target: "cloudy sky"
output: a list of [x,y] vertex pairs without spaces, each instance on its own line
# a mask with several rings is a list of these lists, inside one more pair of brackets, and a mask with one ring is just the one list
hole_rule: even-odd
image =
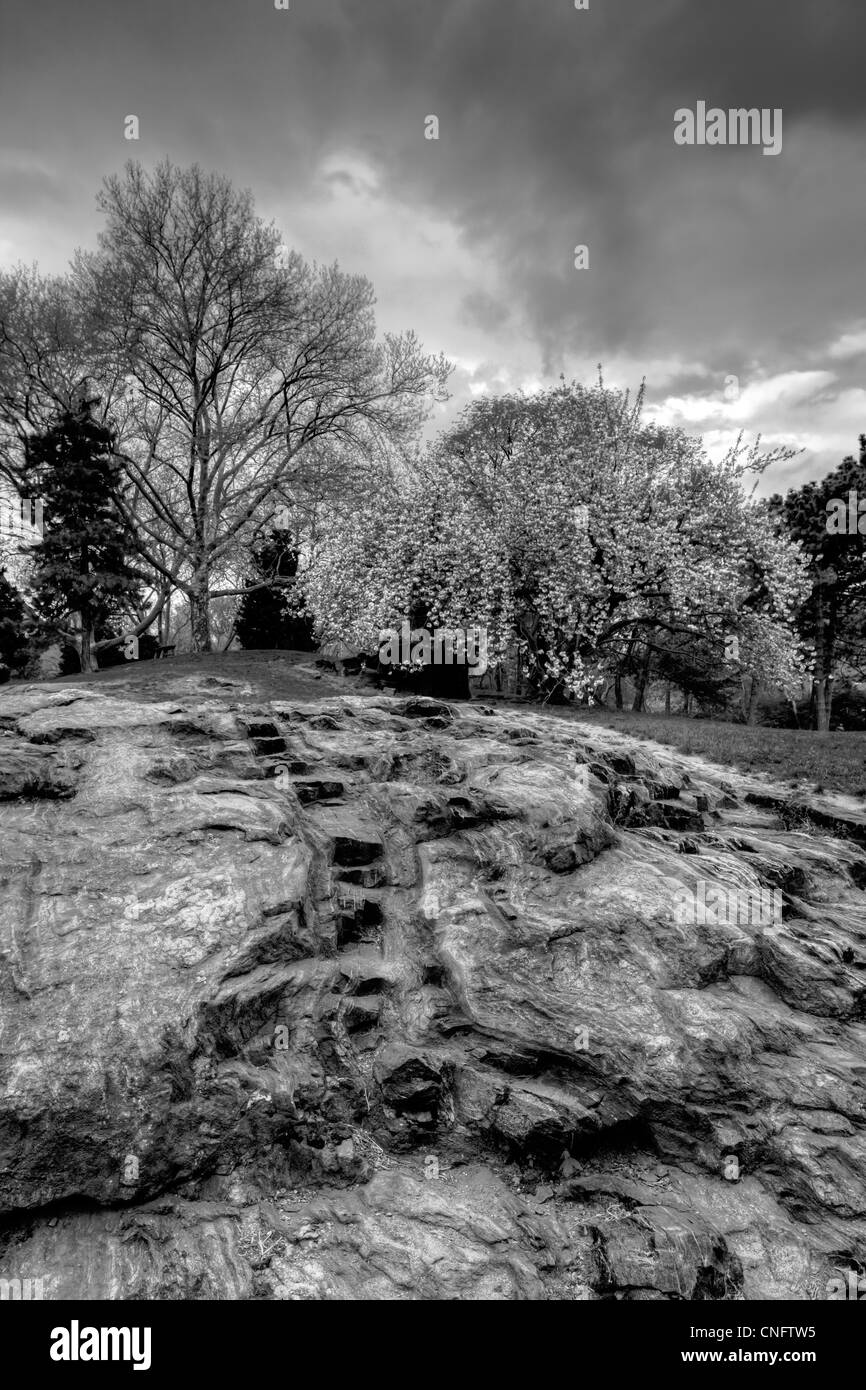
[[[570,0],[289,0],[289,9],[258,0],[0,0],[0,262],[37,261],[44,270],[62,271],[76,245],[93,245],[99,222],[94,199],[102,178],[128,160],[197,162],[253,189],[259,210],[306,256],[367,274],[376,287],[382,328],[414,327],[429,350],[444,351],[456,365],[448,416],[475,394],[541,386],[563,373],[589,382],[601,361],[608,383],[636,387],[644,376],[651,413],[700,433],[715,454],[741,429],[806,451],[768,480],[777,489],[826,471],[856,447],[866,423],[866,103],[862,61],[866,8],[860,0],[594,0],[582,11]],[[757,146],[677,146],[674,112],[707,106],[782,109],[783,145],[774,158]],[[124,139],[124,119],[139,117],[139,140]],[[588,246],[589,268],[574,268],[576,245]],[[439,140],[425,139],[425,120],[438,117]],[[739,398],[726,400],[725,382],[738,377]]]

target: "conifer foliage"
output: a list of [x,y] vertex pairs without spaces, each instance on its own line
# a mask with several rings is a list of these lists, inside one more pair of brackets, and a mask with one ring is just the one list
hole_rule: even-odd
[[280,649],[312,650],[316,646],[309,617],[297,598],[295,580],[298,564],[298,553],[291,547],[286,531],[275,529],[253,553],[248,592],[243,597],[239,605],[235,629],[242,646],[247,649]]
[[128,537],[115,500],[121,477],[112,432],[93,417],[95,401],[82,398],[76,407],[62,412],[47,430],[27,441],[26,475],[31,492],[43,499],[45,532],[40,542],[29,549],[33,560],[34,615],[38,632],[56,638],[72,639],[79,654],[82,672],[97,669],[95,643],[98,631],[128,610],[136,595],[136,578],[127,561]]
[[0,684],[6,681],[11,673],[22,670],[27,661],[28,651],[24,631],[24,609],[19,592],[7,577],[4,567],[0,566]]

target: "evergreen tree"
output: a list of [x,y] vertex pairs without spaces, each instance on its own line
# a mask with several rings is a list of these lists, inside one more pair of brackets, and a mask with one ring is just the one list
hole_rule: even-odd
[[28,655],[28,651],[24,630],[24,608],[18,591],[6,576],[5,568],[0,565],[0,682],[8,678],[8,672],[23,670]]
[[859,459],[849,456],[819,483],[811,482],[770,499],[770,508],[781,518],[788,533],[803,546],[808,558],[812,591],[800,610],[799,623],[801,634],[814,653],[813,692],[813,728],[822,733],[830,729],[834,677],[841,662],[862,675],[866,666],[866,435],[861,435]]
[[310,651],[316,648],[310,618],[303,607],[295,585],[298,562],[298,552],[290,547],[287,531],[276,530],[252,553],[252,569],[248,579],[249,591],[240,600],[235,628],[239,640],[245,649],[278,648]]
[[26,467],[28,487],[44,501],[45,535],[30,551],[33,558],[34,608],[42,631],[62,638],[71,636],[78,651],[82,672],[98,669],[94,648],[97,631],[128,610],[130,600],[136,599],[136,579],[126,560],[126,531],[114,499],[121,480],[121,470],[115,456],[113,433],[93,418],[94,401],[82,398],[76,409],[64,411],[52,427],[28,441]]

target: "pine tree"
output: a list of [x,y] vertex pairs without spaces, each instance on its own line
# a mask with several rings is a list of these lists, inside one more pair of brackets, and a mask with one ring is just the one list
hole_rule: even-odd
[[7,679],[10,672],[22,670],[27,660],[28,650],[24,630],[24,609],[19,592],[7,578],[5,569],[0,565],[0,684]]
[[33,559],[34,606],[41,630],[63,638],[71,632],[80,656],[81,671],[97,670],[94,646],[98,630],[126,611],[136,594],[136,579],[126,560],[127,543],[124,524],[113,500],[121,480],[121,469],[115,457],[113,433],[93,418],[94,400],[81,399],[76,409],[65,411],[51,428],[28,441],[26,467],[28,486],[44,501],[45,535],[30,551]]
[[309,651],[316,647],[309,616],[301,606],[295,590],[295,579],[298,563],[298,551],[291,549],[286,531],[276,530],[252,553],[252,568],[248,580],[250,586],[266,584],[266,587],[251,587],[239,603],[235,631],[244,649],[292,649]]
[[859,436],[859,459],[849,456],[821,481],[790,490],[784,498],[775,494],[770,500],[770,507],[782,519],[789,534],[803,546],[809,559],[812,593],[800,609],[799,624],[803,636],[814,652],[813,707],[813,727],[822,734],[830,730],[834,675],[840,662],[863,673],[866,643],[866,516],[862,515],[844,530],[834,529],[831,518],[841,510],[848,521],[851,494],[858,500],[866,500],[866,435]]

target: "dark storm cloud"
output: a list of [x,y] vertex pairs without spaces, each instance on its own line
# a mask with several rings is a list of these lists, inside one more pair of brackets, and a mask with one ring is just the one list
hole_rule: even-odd
[[486,332],[495,332],[503,328],[507,322],[509,315],[507,306],[485,291],[473,291],[464,296],[461,302],[462,315],[465,320],[478,326]]
[[[858,71],[866,20],[855,4],[741,0],[715,5],[682,0],[593,1],[588,13],[559,2],[456,1],[396,6],[388,0],[359,5],[345,2],[328,32],[341,35],[336,49],[355,53],[355,78],[387,91],[388,120],[357,121],[353,138],[377,164],[389,189],[454,218],[474,247],[485,246],[548,353],[645,347],[656,352],[692,337],[692,350],[740,367],[751,354],[829,329],[852,300],[862,275],[863,151],[866,93]],[[784,145],[776,160],[750,148],[680,148],[673,144],[673,112],[700,99],[726,108],[741,105],[783,109]],[[353,110],[370,110],[350,78],[335,123],[345,131]],[[431,148],[420,143],[420,119],[428,110],[440,116],[440,141]],[[580,242],[590,247],[590,272],[573,270],[573,247]],[[330,103],[320,94],[318,117],[327,126]]]
[[[146,5],[49,0],[38,7],[17,4],[2,53],[0,117],[8,145],[75,184],[81,208],[63,224],[68,237],[91,241],[97,225],[91,200],[103,175],[131,155],[149,163],[162,156],[221,169],[254,191],[260,206],[311,254],[369,273],[392,317],[402,306],[430,344],[462,358],[458,379],[474,389],[609,361],[647,377],[651,395],[674,396],[695,414],[694,396],[719,396],[726,375],[737,374],[759,414],[744,423],[772,429],[774,390],[790,401],[790,373],[800,373],[802,419],[817,423],[807,448],[838,448],[824,427],[837,400],[850,431],[863,353],[833,349],[846,333],[854,343],[862,308],[866,93],[861,74],[866,11],[852,0],[590,0],[589,11],[576,11],[571,0],[292,0],[289,11],[275,11],[270,0],[155,0]],[[702,100],[719,107],[782,108],[784,148],[774,159],[755,148],[683,148],[673,144],[674,111]],[[141,117],[141,142],[124,144],[121,123],[128,112]],[[589,246],[589,270],[573,268],[577,244]],[[427,114],[440,121],[439,141],[423,139]],[[26,189],[13,185],[8,201],[21,215]],[[56,255],[57,236],[44,222],[43,243]]]

